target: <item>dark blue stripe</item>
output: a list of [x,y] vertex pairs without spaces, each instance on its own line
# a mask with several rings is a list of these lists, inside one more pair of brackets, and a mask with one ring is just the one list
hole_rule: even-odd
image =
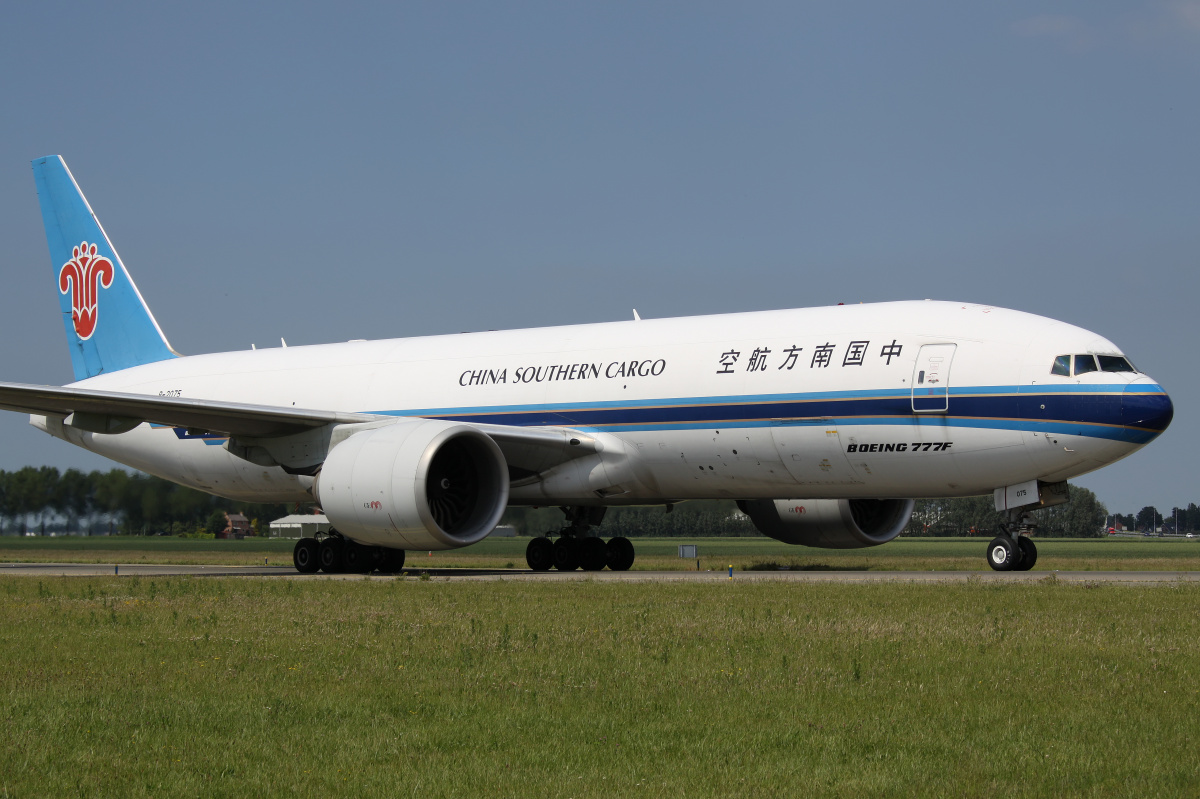
[[[1022,393],[1015,387],[959,388],[951,393],[948,414],[914,414],[909,391],[895,391],[756,397],[732,397],[643,401],[628,404],[610,403],[446,409],[383,412],[388,414],[520,426],[565,426],[607,430],[670,429],[764,426],[775,420],[834,418],[842,425],[913,424],[1027,430],[1089,436],[1140,443],[1153,439],[1166,426],[1162,419],[1145,412],[1133,424],[1127,408],[1123,417],[1123,385],[1065,389],[1069,387],[1038,388],[1037,393]],[[1144,404],[1170,405],[1165,394],[1158,390],[1138,393],[1137,401]],[[1006,393],[984,394],[999,389]]]

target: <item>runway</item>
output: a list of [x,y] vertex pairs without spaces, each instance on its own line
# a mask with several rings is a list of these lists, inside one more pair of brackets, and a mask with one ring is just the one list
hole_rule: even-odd
[[[666,571],[536,572],[514,569],[406,569],[397,575],[326,574],[300,575],[292,567],[148,564],[8,563],[0,563],[0,576],[52,577],[57,576],[80,577],[172,577],[176,576],[285,578],[306,580],[355,579],[395,580],[424,578],[447,581],[470,580],[520,580],[546,582],[598,581],[653,582],[730,582],[728,571]],[[975,580],[991,583],[1026,583],[1052,579],[1073,583],[1162,584],[1200,581],[1200,572],[1138,571],[1044,571],[1012,572],[976,571],[859,571],[815,570],[811,571],[734,571],[732,581],[780,581],[858,583],[948,583]]]

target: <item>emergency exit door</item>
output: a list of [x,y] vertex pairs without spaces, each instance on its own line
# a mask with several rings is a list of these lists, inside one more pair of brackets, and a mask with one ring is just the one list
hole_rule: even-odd
[[924,413],[948,413],[948,393],[950,381],[950,370],[956,348],[956,344],[933,344],[922,346],[914,368],[911,397],[913,411]]

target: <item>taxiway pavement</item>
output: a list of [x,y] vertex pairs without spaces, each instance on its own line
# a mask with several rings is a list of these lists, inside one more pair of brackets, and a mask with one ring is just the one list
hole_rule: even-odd
[[[889,582],[912,582],[929,583],[977,580],[1000,583],[1033,582],[1050,578],[1073,583],[1104,583],[1159,584],[1200,581],[1200,572],[1138,571],[1048,571],[1010,572],[978,571],[844,571],[838,570],[782,571],[734,571],[732,580],[862,583]],[[288,578],[299,579],[365,579],[361,574],[300,575],[292,567],[151,564],[8,563],[0,563],[0,576],[25,576],[36,577],[69,576],[89,577],[110,576],[168,577],[175,576]],[[372,575],[370,579],[411,579],[424,577],[440,580],[519,580],[562,582],[586,580],[648,582],[729,582],[728,571],[704,571],[542,572],[514,569],[406,569],[395,575]]]

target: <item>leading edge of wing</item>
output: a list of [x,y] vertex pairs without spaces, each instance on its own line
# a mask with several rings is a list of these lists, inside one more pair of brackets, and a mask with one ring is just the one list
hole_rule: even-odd
[[[124,432],[144,422],[250,439],[266,439],[300,433],[329,425],[403,422],[399,417],[236,403],[216,400],[166,397],[78,388],[58,387],[0,382],[0,409],[33,414],[60,416],[79,429],[104,433]],[[600,450],[593,436],[568,428],[530,428],[491,424],[459,423],[478,429],[495,440],[511,465],[528,475],[536,474],[570,460],[595,453]]]
[[330,424],[360,423],[376,421],[382,418],[376,415],[246,404],[214,400],[164,397],[87,389],[32,385],[0,382],[0,409],[33,414],[47,414],[67,417],[73,414],[93,416],[93,425],[84,429],[95,429],[97,419],[106,417],[111,420],[115,431],[119,426],[128,429],[139,421],[238,436],[268,437],[292,434]]

